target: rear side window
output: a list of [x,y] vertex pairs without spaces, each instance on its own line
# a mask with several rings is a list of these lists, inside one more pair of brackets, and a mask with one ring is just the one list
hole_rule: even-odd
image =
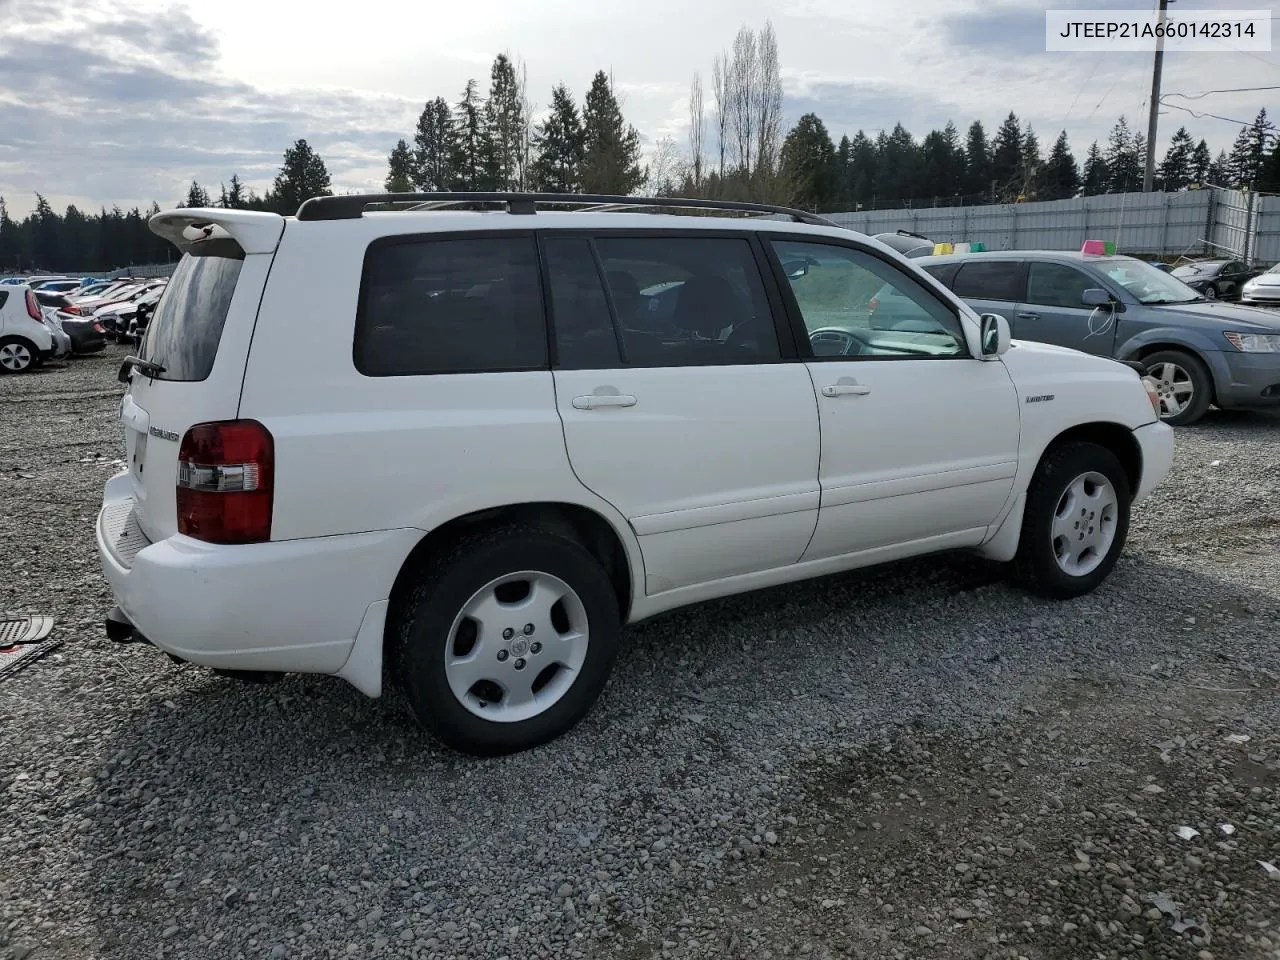
[[621,362],[618,339],[604,286],[588,239],[584,237],[550,237],[544,246],[557,348],[557,366],[561,369],[606,369],[618,367]]
[[354,346],[354,364],[366,377],[536,370],[548,368],[547,340],[534,238],[506,235],[476,238],[394,240],[373,244],[367,252]]
[[959,297],[989,300],[1014,301],[1021,299],[1023,265],[1016,261],[971,261],[961,264],[952,286],[953,292]]
[[950,263],[922,265],[923,270],[931,275],[945,286],[950,288],[960,265],[955,262]]
[[162,296],[147,330],[143,356],[165,369],[156,378],[167,381],[202,381],[208,377],[215,361],[224,326],[243,263],[243,251],[232,241],[212,241],[201,252],[184,254]]
[[0,310],[4,307],[9,295],[9,291],[5,290],[0,290]]

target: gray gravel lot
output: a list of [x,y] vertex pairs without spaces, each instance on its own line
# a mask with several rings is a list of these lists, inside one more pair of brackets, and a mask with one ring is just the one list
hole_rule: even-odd
[[114,373],[124,349],[0,382],[0,609],[55,615],[63,647],[0,685],[0,958],[623,957],[1197,958],[1280,958],[1280,877],[1259,862],[1280,864],[1280,417],[1217,413],[1179,433],[1174,477],[1135,516],[1128,554],[1098,594],[1063,605],[1031,599],[1005,585],[994,567],[971,559],[935,559],[712,603],[631,629],[606,699],[570,736],[533,752],[492,761],[457,757],[434,746],[390,703],[367,700],[336,678],[294,677],[271,687],[248,686],[175,664],[152,648],[109,645],[99,627],[110,600],[93,548],[92,521],[121,444]]

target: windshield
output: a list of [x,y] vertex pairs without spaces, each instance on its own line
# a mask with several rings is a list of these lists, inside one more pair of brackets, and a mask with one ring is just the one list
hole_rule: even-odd
[[1123,287],[1142,304],[1149,305],[1196,302],[1204,299],[1200,294],[1173,274],[1164,272],[1143,261],[1132,258],[1122,257],[1110,259],[1094,259],[1090,261],[1094,266]]

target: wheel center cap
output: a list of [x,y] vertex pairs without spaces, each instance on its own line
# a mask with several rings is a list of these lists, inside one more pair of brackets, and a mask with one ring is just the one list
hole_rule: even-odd
[[530,642],[525,636],[520,636],[510,642],[510,650],[512,655],[516,657],[521,657],[528,653]]

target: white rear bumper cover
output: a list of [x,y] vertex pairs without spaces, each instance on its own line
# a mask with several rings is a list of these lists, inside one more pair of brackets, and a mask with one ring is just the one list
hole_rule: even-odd
[[132,497],[126,473],[108,480],[95,531],[102,566],[120,608],[138,632],[157,647],[191,663],[226,669],[337,674],[372,697],[380,694],[382,628],[391,587],[406,557],[424,534],[408,529],[238,546],[211,545],[180,535],[150,544],[131,521]]

